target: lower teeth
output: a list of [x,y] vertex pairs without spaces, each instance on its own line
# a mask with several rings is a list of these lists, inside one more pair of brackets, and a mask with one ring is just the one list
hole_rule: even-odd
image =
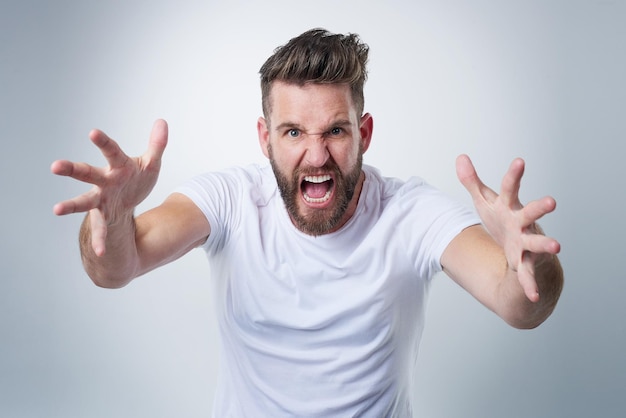
[[304,193],[304,196],[305,200],[310,203],[322,203],[328,200],[330,196],[330,191],[327,191],[325,195],[323,197],[319,198],[313,198]]

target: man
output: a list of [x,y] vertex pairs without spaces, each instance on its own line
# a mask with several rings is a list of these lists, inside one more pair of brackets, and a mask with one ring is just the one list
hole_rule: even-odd
[[79,237],[84,267],[96,285],[113,288],[125,286],[134,278],[174,260],[196,247],[204,248],[212,266],[221,339],[222,364],[214,411],[216,417],[342,416],[410,417],[412,372],[423,325],[424,304],[431,277],[441,269],[476,298],[514,327],[535,328],[551,314],[559,297],[564,277],[558,260],[559,242],[544,236],[535,221],[555,209],[555,200],[547,197],[522,206],[517,196],[525,163],[515,159],[503,180],[500,195],[481,183],[467,155],[457,159],[457,176],[471,194],[479,217],[416,177],[405,182],[381,176],[379,171],[361,163],[372,137],[373,118],[362,110],[368,48],[356,35],[335,35],[322,30],[310,30],[275,51],[261,68],[263,114],[256,124],[261,148],[271,167],[254,166],[201,175],[187,182],[157,207],[135,218],[133,209],[149,194],[157,179],[167,139],[167,125],[163,120],[155,123],[145,155],[131,159],[102,131],[91,131],[90,138],[108,160],[109,168],[97,168],[67,161],[54,161],[51,172],[94,184],[92,191],[54,206],[56,215],[87,212]]

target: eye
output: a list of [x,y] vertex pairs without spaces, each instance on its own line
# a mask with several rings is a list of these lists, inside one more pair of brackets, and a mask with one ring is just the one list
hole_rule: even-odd
[[291,138],[298,138],[300,135],[300,131],[297,129],[291,129],[287,131],[287,135]]
[[342,134],[343,133],[343,129],[339,127],[335,127],[330,130],[330,134],[333,136],[337,136]]

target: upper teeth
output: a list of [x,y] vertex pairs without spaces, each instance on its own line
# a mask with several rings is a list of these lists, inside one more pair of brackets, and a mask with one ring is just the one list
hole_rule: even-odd
[[330,175],[322,175],[318,176],[306,176],[304,179],[305,181],[313,183],[321,183],[327,181],[329,181],[331,179]]

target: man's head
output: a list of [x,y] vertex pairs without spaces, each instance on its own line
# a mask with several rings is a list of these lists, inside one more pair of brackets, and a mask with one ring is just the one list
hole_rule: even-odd
[[361,41],[357,34],[333,34],[323,29],[312,29],[292,39],[286,44],[276,49],[260,69],[263,113],[267,120],[271,111],[271,103],[270,98],[272,85],[276,81],[280,81],[301,86],[308,83],[323,84],[347,84],[350,88],[353,102],[359,116],[363,113],[364,105],[363,87],[367,78],[367,66],[369,47]]
[[363,85],[366,75],[367,46],[360,43],[355,35],[332,35],[320,30],[314,30],[295,38],[269,58],[261,70],[265,117],[260,117],[257,126],[261,148],[270,161],[278,182],[280,192],[292,221],[297,228],[310,235],[319,235],[333,232],[346,223],[355,212],[364,178],[362,171],[362,155],[368,148],[373,127],[372,117],[368,114],[363,115]]

